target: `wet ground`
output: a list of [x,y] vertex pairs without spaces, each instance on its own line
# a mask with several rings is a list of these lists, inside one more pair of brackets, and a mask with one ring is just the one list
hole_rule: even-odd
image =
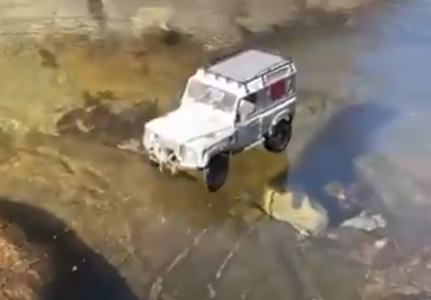
[[[258,210],[244,204],[241,199],[260,196],[265,186],[282,175],[283,183],[304,188],[310,195],[330,206],[335,218],[339,214],[321,190],[329,183],[339,182],[346,186],[360,184],[368,193],[366,198],[377,211],[384,212],[395,225],[385,234],[410,247],[402,253],[407,257],[428,243],[424,236],[428,229],[429,178],[426,171],[430,160],[425,128],[428,124],[427,97],[430,93],[426,80],[431,65],[426,63],[426,55],[431,49],[429,42],[429,3],[424,0],[393,3],[351,19],[346,26],[331,26],[297,32],[282,32],[264,42],[264,46],[293,55],[300,70],[300,92],[302,104],[295,125],[295,135],[288,155],[271,155],[260,149],[242,155],[235,159],[228,183],[218,194],[208,194],[197,174],[172,178],[153,169],[138,155],[116,148],[139,136],[141,122],[171,107],[172,99],[186,77],[206,56],[197,45],[188,40],[162,42],[151,40],[145,43],[115,38],[93,42],[78,36],[50,38],[36,45],[21,40],[4,47],[0,60],[0,112],[5,131],[2,135],[0,191],[5,197],[45,209],[67,222],[90,247],[119,271],[113,278],[124,276],[132,294],[142,299],[259,299],[270,296],[274,299],[364,299],[362,285],[376,273],[365,277],[367,266],[360,257],[363,253],[349,255],[336,243],[328,247],[325,241],[297,242],[293,231],[288,225],[270,220]],[[352,252],[373,243],[373,239],[358,232],[346,231]],[[95,292],[83,295],[79,299],[100,298],[107,289],[82,286],[83,290]],[[389,286],[391,282],[373,286],[377,294]],[[96,271],[95,278],[105,278]],[[407,284],[400,279],[398,285]]]

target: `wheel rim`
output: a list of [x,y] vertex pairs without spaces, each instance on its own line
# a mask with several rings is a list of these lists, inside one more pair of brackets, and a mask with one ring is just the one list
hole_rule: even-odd
[[287,124],[280,123],[277,127],[275,132],[274,137],[275,144],[281,148],[283,147],[289,142],[290,138],[290,133],[291,131],[290,126],[291,125]]

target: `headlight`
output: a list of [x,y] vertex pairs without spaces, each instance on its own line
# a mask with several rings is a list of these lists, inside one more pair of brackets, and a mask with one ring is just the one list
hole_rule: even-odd
[[152,144],[156,139],[156,134],[150,130],[146,129],[145,130],[144,137],[144,141],[143,141],[145,146],[148,146]]
[[151,132],[149,134],[149,140],[151,143],[155,142],[157,135],[155,133]]

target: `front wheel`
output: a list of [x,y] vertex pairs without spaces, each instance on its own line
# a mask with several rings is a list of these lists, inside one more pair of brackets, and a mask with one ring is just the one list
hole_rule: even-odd
[[229,171],[229,162],[230,158],[228,154],[217,154],[211,158],[207,166],[204,168],[203,173],[204,179],[207,187],[210,192],[215,192],[223,186],[226,181]]
[[279,153],[285,150],[289,143],[291,139],[292,135],[292,119],[288,120],[283,119],[276,124],[272,130],[272,132],[267,134],[264,141],[264,145],[265,149],[271,152],[275,153]]

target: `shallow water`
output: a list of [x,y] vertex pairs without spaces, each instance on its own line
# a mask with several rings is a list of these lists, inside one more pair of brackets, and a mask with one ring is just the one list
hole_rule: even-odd
[[[289,41],[289,35],[275,37],[270,43],[270,47],[291,54],[297,61],[304,91],[311,90],[324,93],[329,99],[344,98],[348,105],[333,115],[314,136],[299,155],[298,160],[290,171],[291,183],[304,185],[319,198],[326,198],[319,190],[325,184],[332,181],[348,183],[354,181],[358,163],[365,157],[377,157],[383,164],[387,163],[396,168],[401,172],[407,172],[423,185],[430,185],[429,176],[425,175],[423,170],[431,163],[429,135],[425,128],[429,127],[429,101],[430,87],[427,80],[431,65],[426,58],[431,48],[429,27],[430,21],[430,9],[428,1],[395,1],[367,11],[350,20],[350,25],[338,30],[322,29],[316,33],[312,31],[297,41]],[[391,174],[376,166],[375,171],[382,176],[391,178]],[[410,189],[408,193],[414,197],[415,193],[423,195],[423,191]],[[402,212],[398,212],[398,217],[402,218]]]

